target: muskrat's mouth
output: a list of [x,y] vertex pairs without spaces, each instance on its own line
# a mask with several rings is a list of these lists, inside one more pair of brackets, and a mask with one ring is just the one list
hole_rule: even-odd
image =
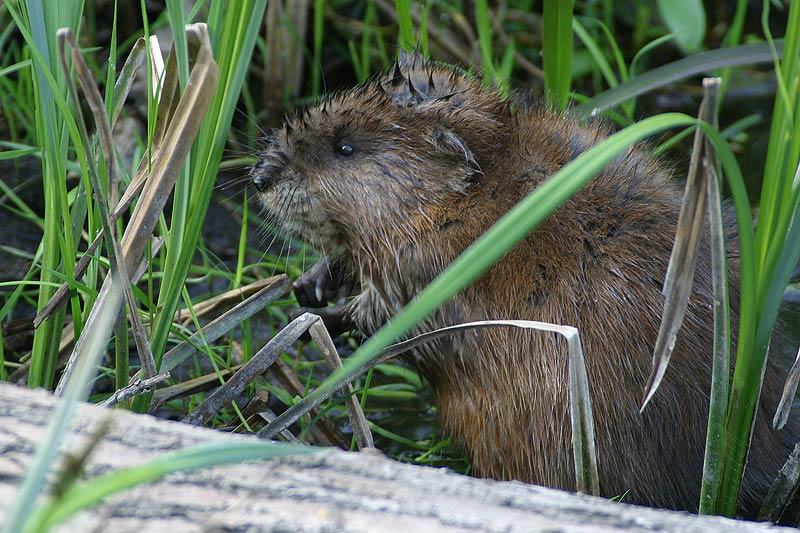
[[320,214],[320,210],[315,208],[310,198],[298,198],[301,193],[297,189],[293,195],[287,195],[273,187],[258,194],[259,200],[268,213],[273,226],[302,241],[307,243],[323,256],[334,258],[343,256],[347,249],[347,241],[338,225]]
[[332,259],[336,259],[344,257],[348,249],[347,242],[339,230],[332,223],[326,223],[314,228],[305,227],[299,237],[308,243],[322,255]]

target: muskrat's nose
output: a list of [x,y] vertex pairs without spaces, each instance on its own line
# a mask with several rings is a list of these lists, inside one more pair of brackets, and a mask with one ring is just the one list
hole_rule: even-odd
[[252,181],[256,188],[259,192],[263,192],[267,189],[269,184],[269,180],[262,174],[254,174]]
[[252,177],[252,181],[254,185],[259,192],[264,192],[275,182],[272,171],[270,173],[268,166],[264,164],[264,160],[260,160],[253,168],[251,173]]

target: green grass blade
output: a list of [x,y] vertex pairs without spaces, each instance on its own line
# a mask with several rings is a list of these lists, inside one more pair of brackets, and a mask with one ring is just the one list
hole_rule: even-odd
[[364,17],[364,31],[361,38],[360,47],[360,62],[361,60],[360,71],[368,78],[370,71],[370,60],[373,47],[369,44],[374,37],[377,13],[374,0],[368,0]]
[[315,97],[321,94],[322,78],[322,48],[324,32],[324,14],[325,0],[314,0],[313,37],[313,54],[312,77],[312,93]]
[[613,34],[606,24],[599,20],[593,20],[594,24],[599,27],[605,36],[609,44],[618,69],[621,80],[627,80],[629,76],[624,55],[617,42]]
[[618,81],[611,66],[605,57],[599,45],[591,36],[577,19],[573,17],[572,28],[576,36],[580,39],[591,55],[607,83],[610,87],[614,87],[618,85]]
[[32,64],[31,60],[24,60],[2,69],[0,69],[0,77],[4,77],[16,71],[25,69],[30,68]]
[[775,65],[779,85],[772,116],[772,121],[761,195],[761,208],[759,212],[757,251],[762,258],[767,257],[767,248],[772,241],[771,236],[778,226],[781,198],[792,182],[790,177],[794,172],[794,165],[790,164],[791,154],[795,157],[800,147],[800,142],[794,129],[798,127],[793,118],[797,113],[798,88],[797,80],[800,75],[800,62],[796,59],[800,51],[800,43],[796,42],[800,35],[800,10],[794,2],[790,9],[783,56],[784,61]]
[[[773,62],[773,56],[767,43],[758,43],[700,53],[651,70],[634,77],[612,89],[604,92],[575,107],[573,111],[577,116],[586,117],[605,111],[630,99],[660,87],[703,73],[730,66],[754,65]],[[779,55],[783,52],[783,41],[775,41],[776,49]]]
[[515,63],[515,57],[516,47],[513,40],[508,43],[508,45],[501,60],[499,67],[495,70],[497,82],[502,95],[507,96],[511,91],[511,78]]
[[475,20],[477,28],[479,46],[481,57],[481,63],[484,85],[490,85],[496,81],[492,41],[493,34],[489,14],[488,0],[477,0],[475,3]]
[[109,495],[131,488],[143,483],[156,481],[169,473],[201,469],[217,465],[232,464],[248,461],[278,458],[283,456],[316,453],[321,449],[316,448],[253,440],[199,445],[167,454],[141,465],[107,473],[71,486],[61,497],[46,504],[36,510],[24,531],[33,532],[44,532],[82,510],[98,504]]
[[395,0],[395,6],[398,25],[398,31],[399,47],[406,52],[411,52],[415,50],[415,42],[413,26],[413,21],[411,16],[410,3],[408,0]]
[[26,148],[22,149],[4,151],[0,151],[0,161],[13,159],[29,155],[40,153],[40,150],[37,148]]
[[115,105],[115,100],[116,92],[108,88],[114,87],[114,82],[116,78],[117,70],[116,64],[117,60],[117,33],[118,7],[115,3],[112,21],[112,25],[109,49],[108,67],[106,71],[105,85],[106,89],[104,97],[104,106],[107,111],[109,120],[113,128],[113,122],[112,118]]
[[[87,342],[64,392],[62,400],[58,405],[48,425],[45,437],[35,452],[33,462],[27,472],[10,511],[6,516],[5,533],[16,533],[24,530],[23,524],[28,523],[34,503],[45,487],[46,479],[74,414],[78,401],[85,400],[89,392],[87,385],[92,381],[100,359],[105,352],[106,341],[117,318],[115,313],[97,314],[91,323],[96,333]],[[121,287],[121,281],[116,272],[112,272],[113,283],[105,283],[102,290],[107,292],[107,304],[116,309],[121,305],[123,298]]]
[[419,40],[419,50],[427,59],[429,56],[429,45],[428,28],[429,2],[422,2],[420,6],[420,17]]
[[639,64],[648,53],[661,45],[674,39],[676,35],[672,34],[667,34],[652,40],[638,50],[631,61],[629,72],[630,76],[635,76],[638,72]]
[[183,3],[179,0],[166,0],[166,8],[167,16],[172,31],[174,51],[177,59],[180,87],[184,89],[189,77],[189,61],[188,48],[184,24]]
[[661,17],[671,32],[675,34],[678,45],[684,52],[689,53],[697,51],[702,45],[705,36],[706,24],[706,14],[702,0],[657,0],[657,5]]
[[[723,47],[730,47],[738,45],[740,43],[746,15],[748,7],[748,0],[737,0],[737,3],[734,17],[723,40]],[[723,81],[722,88],[722,94],[724,97],[731,70],[729,66],[721,70],[719,74]]]
[[559,111],[564,110],[568,104],[572,78],[573,31],[572,27],[573,9],[573,0],[545,0],[543,11],[543,61],[545,88],[546,97],[551,106]]

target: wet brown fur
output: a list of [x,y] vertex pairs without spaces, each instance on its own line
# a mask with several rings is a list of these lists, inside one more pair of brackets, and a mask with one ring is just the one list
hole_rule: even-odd
[[[379,328],[504,213],[551,174],[604,138],[604,131],[497,94],[452,68],[437,66],[413,56],[403,58],[394,70],[353,90],[333,96],[295,118],[273,136],[252,173],[262,201],[281,226],[303,238],[361,279],[361,290],[349,304],[354,320],[368,334]],[[664,383],[642,416],[637,413],[649,371],[663,303],[661,292],[682,196],[667,172],[641,149],[631,149],[613,163],[477,281],[434,314],[417,331],[483,319],[531,319],[577,326],[584,344],[595,420],[602,495],[610,497],[627,493],[625,501],[669,508],[696,510],[699,497],[708,401],[712,318],[708,245],[702,245],[692,299]],[[575,487],[566,387],[567,371],[564,342],[552,334],[497,328],[457,334],[415,353],[413,359],[433,386],[443,427],[465,447],[477,475],[520,480],[574,491]],[[741,504],[752,510],[789,452],[785,438],[768,427],[781,388],[780,376],[770,368],[767,373]],[[730,243],[729,265],[733,284],[738,272],[735,244]],[[349,157],[336,152],[343,143],[355,148]],[[734,318],[739,294],[733,286]]]

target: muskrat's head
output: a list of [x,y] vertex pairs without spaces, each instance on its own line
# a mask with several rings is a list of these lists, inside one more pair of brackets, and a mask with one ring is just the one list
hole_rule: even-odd
[[259,161],[252,169],[252,178],[260,200],[282,228],[308,241],[326,256],[335,257],[403,239],[415,239],[421,228],[430,226],[438,211],[455,195],[463,195],[473,182],[480,179],[486,158],[497,157],[495,150],[504,134],[508,104],[494,92],[481,87],[479,82],[451,68],[434,65],[417,56],[403,56],[389,72],[349,91],[326,97],[319,105],[304,111],[268,137]]

